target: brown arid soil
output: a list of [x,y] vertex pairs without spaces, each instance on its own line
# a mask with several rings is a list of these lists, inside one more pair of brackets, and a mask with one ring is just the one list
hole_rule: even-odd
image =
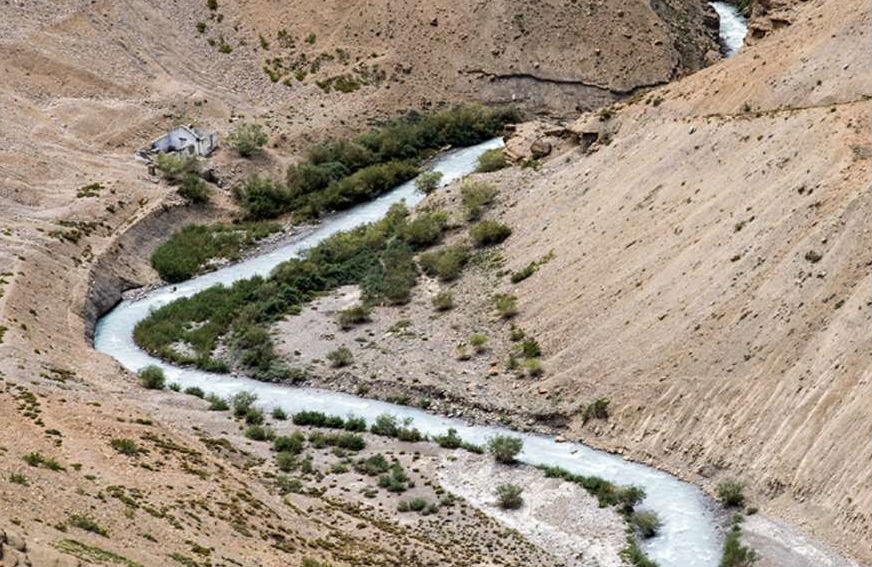
[[[805,555],[795,533],[784,541],[797,556],[774,563],[768,539],[783,531],[782,521],[864,563],[872,562],[872,493],[869,304],[870,126],[869,6],[864,2],[821,2],[771,3],[756,24],[767,27],[742,54],[675,83],[565,125],[525,124],[509,143],[509,153],[520,161],[529,160],[532,142],[548,142],[554,149],[538,168],[517,168],[477,177],[501,188],[497,206],[486,215],[509,224],[513,236],[451,286],[424,279],[407,307],[376,309],[373,323],[342,333],[334,322],[335,312],[354,300],[354,290],[344,289],[276,327],[288,359],[308,367],[314,383],[486,419],[501,416],[517,425],[548,430],[669,470],[710,490],[724,478],[746,481],[752,503],[772,518],[751,522],[748,541],[760,543],[764,564],[818,564],[825,555]],[[517,294],[521,313],[512,322],[543,345],[545,374],[535,379],[508,370],[509,326],[493,314],[491,295],[500,292]],[[323,355],[341,344],[351,347],[355,357],[352,368],[329,369]],[[456,348],[475,333],[488,335],[487,351],[459,361]],[[452,288],[457,308],[437,315],[429,300],[442,287]],[[585,407],[598,397],[610,400],[608,420],[583,421]],[[521,283],[511,284],[508,275],[554,251],[554,257]],[[454,207],[458,186],[431,197],[424,205]],[[600,137],[589,150],[571,141],[587,134]],[[316,330],[317,338],[304,344],[296,333],[303,327]],[[463,238],[466,225],[448,238]]]
[[[139,0],[36,0],[0,3],[0,416],[0,550],[4,564],[67,565],[114,562],[204,564],[285,565],[309,557],[345,564],[466,564],[555,565],[563,561],[532,534],[509,532],[486,498],[491,478],[468,478],[469,506],[459,505],[452,518],[396,515],[396,497],[366,499],[341,485],[362,487],[368,480],[327,474],[310,496],[281,495],[267,445],[245,441],[237,424],[191,397],[143,391],[117,363],[92,351],[87,337],[95,320],[127,288],[156,281],[147,259],[158,241],[187,222],[227,219],[234,209],[225,191],[217,189],[211,207],[183,207],[171,188],[150,178],[132,153],[172,124],[194,122],[226,133],[240,117],[256,118],[270,129],[270,150],[248,162],[223,149],[213,159],[224,189],[251,170],[279,171],[312,141],[400,112],[462,100],[513,101],[530,110],[565,118],[684,76],[717,59],[710,10],[694,1],[647,2],[397,3],[222,1],[214,12],[198,0],[156,3]],[[760,2],[752,45],[744,54],[645,95],[607,115],[593,114],[551,130],[568,136],[595,130],[603,135],[591,154],[554,137],[554,151],[539,169],[511,169],[490,176],[502,191],[492,215],[513,226],[514,234],[491,260],[472,267],[456,286],[457,309],[435,320],[424,283],[406,312],[378,310],[375,325],[384,325],[390,356],[357,360],[381,369],[375,395],[417,395],[418,388],[397,388],[390,374],[407,359],[433,386],[426,395],[447,391],[452,411],[480,411],[543,427],[669,470],[708,488],[725,476],[743,477],[760,509],[868,564],[872,491],[869,457],[868,218],[868,7],[864,1]],[[519,379],[505,369],[508,327],[489,311],[488,293],[498,288],[519,295],[518,324],[544,347],[545,376]],[[394,452],[411,470],[416,449],[422,453],[417,494],[432,497],[453,456],[426,446],[404,447],[368,438],[375,451]],[[405,319],[430,341],[435,356],[425,356],[386,330]],[[455,345],[486,330],[490,349],[468,361],[456,361]],[[370,373],[315,371],[312,379],[356,390]],[[516,270],[553,250],[555,257],[525,282],[511,286],[502,270]],[[581,426],[580,411],[597,396],[610,398],[611,418]],[[542,483],[544,498],[575,497],[520,468],[518,480]],[[22,458],[33,451],[57,460],[65,471],[28,466]],[[70,525],[70,515],[89,516],[109,532],[106,537]],[[109,443],[130,438],[149,453],[125,457]],[[546,525],[546,543],[590,524]],[[326,451],[312,455],[325,472],[336,460]],[[514,149],[522,156],[530,146],[519,136]],[[80,189],[100,182],[96,195]]]
[[[253,170],[277,173],[313,140],[361,129],[369,121],[456,101],[515,102],[528,110],[565,116],[606,104],[638,89],[671,81],[717,59],[711,10],[692,0],[661,2],[655,12],[642,0],[562,7],[562,3],[243,2],[220,0],[215,11],[204,1],[33,0],[0,3],[0,327],[0,561],[5,565],[143,564],[287,565],[308,557],[344,564],[429,564],[536,565],[554,565],[562,560],[474,508],[458,504],[454,522],[444,522],[448,510],[431,517],[397,516],[395,499],[367,500],[335,487],[365,481],[327,475],[323,493],[284,497],[277,488],[266,444],[249,444],[225,415],[206,412],[202,402],[176,394],[144,392],[113,360],[92,351],[88,338],[97,317],[119,299],[121,290],[157,281],[147,259],[157,243],[183,224],[228,219],[235,210],[225,190]],[[240,118],[256,119],[269,129],[269,151],[249,162],[222,148],[211,160],[221,178],[210,207],[184,207],[172,188],[150,177],[132,153],[176,123],[197,123],[225,135]],[[438,463],[451,456],[426,446],[420,481],[436,478]],[[110,447],[113,439],[130,439],[149,452],[132,458]],[[54,460],[63,470],[28,465],[23,459],[32,452]],[[74,526],[75,515],[91,518],[106,537]],[[331,457],[316,454],[315,467],[328,467]]]

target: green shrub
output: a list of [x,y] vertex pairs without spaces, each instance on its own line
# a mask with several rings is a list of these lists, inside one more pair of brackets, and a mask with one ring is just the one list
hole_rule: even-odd
[[459,277],[463,269],[469,261],[470,253],[469,248],[461,244],[444,247],[438,250],[421,254],[419,258],[419,263],[423,271],[428,275],[432,277],[437,277],[442,281],[452,281]]
[[326,435],[319,432],[314,432],[309,437],[309,441],[317,448],[321,448],[325,446],[331,446],[352,451],[362,451],[366,446],[365,440],[358,434],[347,432]]
[[258,408],[250,407],[245,414],[244,418],[247,425],[262,425],[265,421],[265,417],[263,411]]
[[257,399],[257,395],[251,392],[243,391],[232,396],[231,401],[233,412],[236,417],[244,417],[252,408]]
[[522,451],[523,446],[523,442],[520,438],[504,435],[496,435],[489,440],[487,446],[489,453],[491,453],[497,462],[505,464],[515,464],[517,455]]
[[500,317],[504,319],[509,319],[518,314],[517,301],[517,297],[509,294],[498,294],[494,296],[493,301],[494,307]]
[[162,369],[155,365],[149,365],[139,370],[138,375],[140,383],[144,388],[149,389],[162,390],[165,386],[165,375]]
[[108,537],[109,534],[107,530],[101,526],[91,517],[87,515],[77,514],[71,514],[68,519],[67,522],[70,526],[78,528],[91,533],[94,533],[103,537]]
[[533,358],[529,358],[524,360],[523,365],[524,370],[528,376],[533,377],[538,377],[544,374],[544,369],[541,362],[537,359]]
[[470,230],[470,235],[476,247],[484,247],[499,244],[509,237],[512,233],[511,229],[507,226],[492,220],[485,220],[473,226]]
[[470,339],[470,344],[477,353],[481,353],[487,350],[488,336],[481,334],[474,334]]
[[434,441],[441,447],[452,450],[460,448],[464,443],[458,434],[456,429],[450,428],[446,433],[446,434],[435,437]]
[[253,223],[202,225],[189,225],[176,232],[164,243],[159,246],[152,255],[151,264],[165,281],[172,283],[184,281],[199,273],[210,260],[217,258],[224,258],[231,261],[240,259],[244,250],[259,240],[281,229],[280,225],[273,223]]
[[38,452],[32,452],[27,454],[23,458],[24,462],[30,466],[44,468],[55,472],[64,471],[64,467],[60,465],[58,461],[53,458],[47,457]]
[[494,200],[497,194],[497,189],[492,185],[480,182],[468,181],[461,186],[461,203],[468,220],[475,220],[479,219],[484,211]]
[[510,330],[510,340],[513,342],[517,342],[522,340],[527,335],[523,329],[512,324]]
[[237,151],[242,157],[250,157],[256,153],[260,152],[262,148],[267,142],[268,138],[261,125],[255,123],[243,122],[236,126],[232,133],[228,137],[228,141]]
[[408,442],[419,442],[425,439],[424,435],[416,428],[407,427],[403,427],[398,431],[397,435],[397,439],[401,441]]
[[531,262],[524,268],[518,271],[513,272],[510,278],[512,283],[516,284],[521,282],[533,275],[538,269],[538,262]]
[[271,413],[272,418],[278,421],[284,421],[287,419],[287,415],[285,411],[280,407],[274,407]]
[[271,427],[255,424],[247,427],[245,431],[245,436],[249,439],[256,441],[269,441],[275,439],[275,434]]
[[179,185],[177,191],[179,195],[189,203],[196,204],[201,204],[209,201],[211,192],[209,186],[197,175],[190,174],[184,176]]
[[367,425],[365,419],[358,417],[350,416],[345,419],[344,429],[348,431],[359,432],[363,432],[367,430]]
[[411,292],[418,278],[418,269],[413,259],[413,252],[410,246],[402,242],[396,241],[391,243],[386,247],[381,256],[381,261],[371,266],[361,283],[361,287],[366,301],[375,303],[404,304],[410,300]]
[[26,475],[18,473],[10,473],[9,478],[9,482],[20,485],[25,486],[29,486],[29,481]]
[[540,466],[539,468],[544,471],[546,478],[560,478],[578,485],[597,498],[601,507],[614,506],[620,506],[623,514],[628,515],[633,512],[633,507],[644,499],[645,493],[643,489],[633,486],[619,487],[608,481],[598,477],[578,475],[574,474],[563,468],[554,466]]
[[478,173],[484,173],[498,171],[508,166],[504,150],[501,148],[494,148],[487,151],[480,155],[478,159],[476,171]]
[[380,452],[368,458],[359,460],[355,464],[355,470],[360,473],[370,476],[376,476],[387,472],[390,468],[390,464],[385,457]]
[[418,190],[426,194],[429,194],[435,191],[440,186],[443,176],[442,172],[434,171],[421,173],[416,179],[415,183]]
[[330,362],[332,367],[339,368],[352,364],[353,360],[353,355],[350,349],[344,346],[342,346],[328,353],[326,356]]
[[434,503],[430,503],[427,499],[421,497],[417,497],[407,501],[400,501],[398,504],[398,511],[403,512],[407,512],[411,511],[421,513],[424,515],[428,515],[438,511],[438,505]]
[[364,304],[360,304],[341,311],[338,317],[338,322],[341,328],[345,330],[351,329],[355,326],[371,321],[371,308]]
[[531,337],[526,339],[521,342],[521,351],[524,357],[529,358],[537,358],[541,356],[542,352],[538,341],[534,338]]
[[586,423],[592,419],[597,419],[604,420],[608,419],[609,415],[608,406],[609,408],[609,400],[605,398],[598,398],[592,402],[587,406],[583,415],[583,423]]
[[135,457],[144,451],[131,439],[125,438],[116,438],[111,440],[110,446],[122,455]]
[[291,193],[267,177],[254,174],[247,178],[244,182],[233,189],[234,197],[246,213],[248,219],[259,220],[275,218],[287,211],[293,199]]
[[290,478],[284,475],[278,475],[276,479],[276,485],[278,488],[281,495],[286,495],[290,493],[301,493],[303,489],[303,483],[298,479],[294,478]]
[[442,237],[443,232],[447,223],[447,215],[441,211],[436,213],[425,213],[421,214],[414,220],[406,223],[404,227],[400,230],[399,234],[412,248],[419,249],[431,246],[437,243]]
[[214,394],[211,394],[206,398],[209,403],[208,411],[227,411],[229,408],[229,403],[224,399]]
[[197,387],[189,387],[184,390],[185,394],[189,395],[203,399],[205,396],[205,392],[201,388]]
[[453,295],[450,291],[444,290],[435,295],[432,300],[432,304],[436,311],[446,311],[451,310],[454,306],[454,300]]
[[662,523],[656,513],[652,511],[642,511],[640,512],[634,512],[630,517],[630,523],[639,533],[643,538],[648,539],[656,536],[660,528],[662,527]]
[[738,515],[732,519],[732,525],[724,541],[723,554],[719,567],[749,567],[755,563],[759,558],[757,553],[753,550],[743,545],[741,541],[741,527],[742,517]]
[[196,156],[186,156],[175,154],[158,154],[154,163],[168,183],[175,185],[182,183],[186,178],[195,177],[199,177],[202,166],[202,162]]
[[513,510],[521,508],[523,504],[523,496],[522,498],[523,489],[517,485],[509,483],[505,483],[497,486],[496,491],[499,507],[506,510]]
[[301,411],[293,415],[293,424],[301,426],[309,426],[326,428],[341,429],[345,428],[345,422],[341,417],[328,415],[322,412],[314,411]]
[[383,488],[390,492],[399,493],[404,492],[410,488],[412,484],[408,476],[399,463],[396,462],[391,465],[388,473],[380,477],[378,483],[379,487]]
[[174,382],[169,384],[168,389],[174,392],[181,392],[181,384],[177,383],[178,382]]
[[299,432],[295,432],[288,436],[279,436],[274,439],[273,444],[274,451],[279,452],[288,452],[296,455],[302,453],[305,445],[305,438],[303,434]]
[[277,468],[284,472],[289,472],[295,470],[299,467],[299,462],[295,453],[285,451],[277,453],[275,460]]
[[388,437],[397,437],[400,430],[400,424],[395,416],[388,414],[380,414],[369,428],[371,432],[377,435]]
[[633,567],[658,567],[657,563],[651,560],[639,546],[632,534],[628,534],[626,546],[619,552],[620,557],[624,560],[625,563]]
[[716,493],[718,501],[725,507],[730,508],[740,508],[744,506],[745,502],[745,497],[744,493],[745,485],[743,482],[733,479],[728,479],[719,483],[716,487]]

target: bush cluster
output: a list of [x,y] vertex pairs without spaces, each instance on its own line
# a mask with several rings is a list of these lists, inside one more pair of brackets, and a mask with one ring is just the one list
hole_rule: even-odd
[[228,137],[228,141],[237,151],[242,157],[250,157],[260,152],[263,146],[265,146],[268,140],[267,135],[260,124],[249,122],[243,122],[237,125]]
[[509,166],[503,148],[495,148],[485,152],[479,156],[476,171],[478,173],[484,173],[497,171]]
[[519,509],[523,504],[523,496],[522,498],[523,489],[517,485],[509,483],[505,483],[497,486],[496,491],[499,507],[506,510],[512,510]]
[[444,290],[435,295],[432,300],[432,304],[436,311],[446,311],[451,310],[454,306],[454,299],[453,295],[450,291]]
[[552,466],[540,466],[547,478],[560,478],[578,485],[597,498],[600,506],[604,507],[611,506],[618,506],[621,513],[628,517],[634,512],[634,508],[644,499],[645,493],[643,489],[635,486],[620,487],[611,482],[599,477],[578,475],[560,467]]
[[609,413],[608,409],[610,402],[607,398],[598,398],[592,402],[587,406],[583,415],[583,424],[593,419],[605,420],[609,418]]
[[[519,120],[518,112],[509,108],[492,109],[471,105],[453,107],[430,114],[413,113],[349,140],[331,140],[315,146],[309,150],[304,161],[289,168],[284,185],[260,196],[271,203],[267,206],[252,207],[253,201],[243,191],[236,194],[250,218],[273,218],[280,214],[292,211],[308,217],[317,217],[330,210],[340,210],[372,198],[417,175],[419,163],[440,148],[447,146],[467,146],[484,141],[500,132],[504,125]],[[439,181],[430,176],[421,181],[422,190],[434,190]]]
[[350,416],[344,419],[342,417],[329,415],[318,411],[302,411],[293,415],[292,421],[295,425],[334,429],[342,429],[353,432],[361,432],[366,431],[367,427],[364,419],[359,417]]
[[471,181],[467,181],[461,188],[461,203],[467,219],[470,220],[478,220],[489,205],[492,204],[497,194],[497,189],[492,185],[486,183]]
[[426,438],[418,429],[411,427],[411,419],[401,421],[394,416],[389,414],[382,414],[376,418],[370,427],[370,432],[376,435],[393,438],[407,442],[420,442]]
[[509,227],[496,221],[490,220],[485,220],[473,226],[470,230],[470,235],[476,247],[485,247],[500,244],[510,236],[512,232]]
[[350,365],[353,361],[353,355],[351,351],[348,347],[342,346],[328,353],[326,356],[332,367],[339,368]]
[[744,506],[745,502],[744,487],[744,483],[734,479],[728,479],[719,483],[716,487],[716,493],[718,500],[724,507],[733,508],[740,508]]
[[521,452],[523,446],[523,441],[519,438],[506,435],[496,435],[489,440],[487,446],[488,452],[491,453],[497,462],[505,464],[515,464],[517,455]]
[[160,390],[164,389],[166,381],[164,372],[161,368],[155,365],[149,365],[139,370],[138,375],[140,383],[144,388]]
[[189,225],[178,231],[156,249],[151,258],[151,264],[158,272],[162,279],[170,283],[177,283],[188,279],[200,272],[209,261],[216,258],[223,258],[234,261],[241,257],[243,251],[257,241],[281,229],[280,225],[273,223],[239,223],[241,224]]
[[208,201],[210,192],[207,185],[200,176],[202,162],[196,157],[171,154],[158,154],[155,164],[169,184],[177,186],[178,193],[187,201],[191,203],[203,203]]
[[468,247],[462,244],[456,244],[419,255],[419,263],[423,271],[428,275],[432,277],[437,277],[442,281],[452,281],[458,278],[469,260],[470,256],[470,251]]

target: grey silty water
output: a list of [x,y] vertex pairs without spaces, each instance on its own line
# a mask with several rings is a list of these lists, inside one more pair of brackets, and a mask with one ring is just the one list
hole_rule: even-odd
[[741,49],[748,31],[748,26],[747,19],[741,15],[735,5],[722,1],[710,2],[718,14],[720,22],[720,29],[719,33],[721,41],[724,46],[726,56],[730,57],[738,53]]
[[[218,284],[228,285],[238,280],[256,275],[266,275],[277,265],[335,233],[380,219],[393,204],[404,200],[410,207],[422,199],[413,182],[408,182],[375,200],[328,219],[315,229],[286,246],[178,285],[155,289],[139,299],[123,301],[98,322],[95,333],[95,348],[112,356],[128,369],[135,371],[151,363],[163,367],[169,382],[175,382],[186,388],[196,386],[220,396],[230,396],[241,391],[255,392],[264,408],[280,407],[291,414],[301,410],[317,410],[336,415],[356,415],[371,421],[380,414],[389,413],[401,418],[410,418],[423,433],[435,435],[454,427],[464,439],[481,445],[497,433],[510,433],[524,438],[524,449],[520,457],[524,463],[560,466],[576,474],[596,475],[620,484],[642,486],[647,495],[642,507],[656,511],[664,524],[660,534],[645,544],[647,553],[663,567],[711,567],[718,564],[720,540],[706,497],[695,487],[659,470],[627,461],[618,456],[595,450],[578,443],[559,443],[545,436],[514,432],[504,428],[469,424],[461,420],[434,415],[417,409],[314,388],[302,388],[258,382],[244,377],[211,373],[190,368],[179,368],[152,357],[137,347],[132,338],[133,327],[152,310],[174,300]],[[449,153],[434,162],[431,168],[442,172],[446,183],[472,171],[479,155],[489,149],[502,146],[502,141],[498,139]]]

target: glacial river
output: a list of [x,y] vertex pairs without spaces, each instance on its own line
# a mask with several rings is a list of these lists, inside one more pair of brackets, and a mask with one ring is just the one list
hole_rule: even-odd
[[[300,388],[259,382],[241,377],[210,373],[190,368],[179,368],[152,357],[137,347],[132,338],[133,327],[152,310],[176,299],[192,295],[217,284],[229,285],[238,280],[256,275],[267,275],[278,264],[296,255],[331,235],[381,218],[393,204],[404,200],[411,207],[422,199],[413,182],[408,182],[374,200],[329,218],[313,230],[280,248],[174,286],[162,287],[134,300],[124,300],[97,322],[94,348],[110,355],[133,372],[151,363],[164,368],[169,383],[176,382],[184,388],[197,386],[208,392],[227,397],[243,390],[255,392],[264,408],[281,407],[290,414],[301,410],[318,410],[337,415],[353,414],[371,421],[383,412],[410,419],[425,434],[438,435],[454,427],[464,439],[481,445],[498,432],[523,437],[524,449],[519,459],[526,463],[556,465],[578,474],[599,476],[619,484],[642,486],[647,495],[641,508],[655,510],[664,523],[660,535],[644,544],[647,553],[663,567],[713,567],[719,563],[721,542],[708,499],[697,488],[666,473],[574,442],[559,443],[546,436],[511,431],[501,427],[473,425],[458,419],[442,417],[417,409],[314,388]],[[442,172],[445,184],[474,170],[478,156],[488,149],[500,147],[503,141],[497,139],[476,146],[447,153],[432,164],[432,169]]]
[[737,54],[741,49],[748,31],[748,24],[746,18],[740,14],[736,6],[730,3],[722,1],[717,1],[710,3],[718,14],[720,22],[720,29],[719,33],[724,49],[726,57],[730,57]]

